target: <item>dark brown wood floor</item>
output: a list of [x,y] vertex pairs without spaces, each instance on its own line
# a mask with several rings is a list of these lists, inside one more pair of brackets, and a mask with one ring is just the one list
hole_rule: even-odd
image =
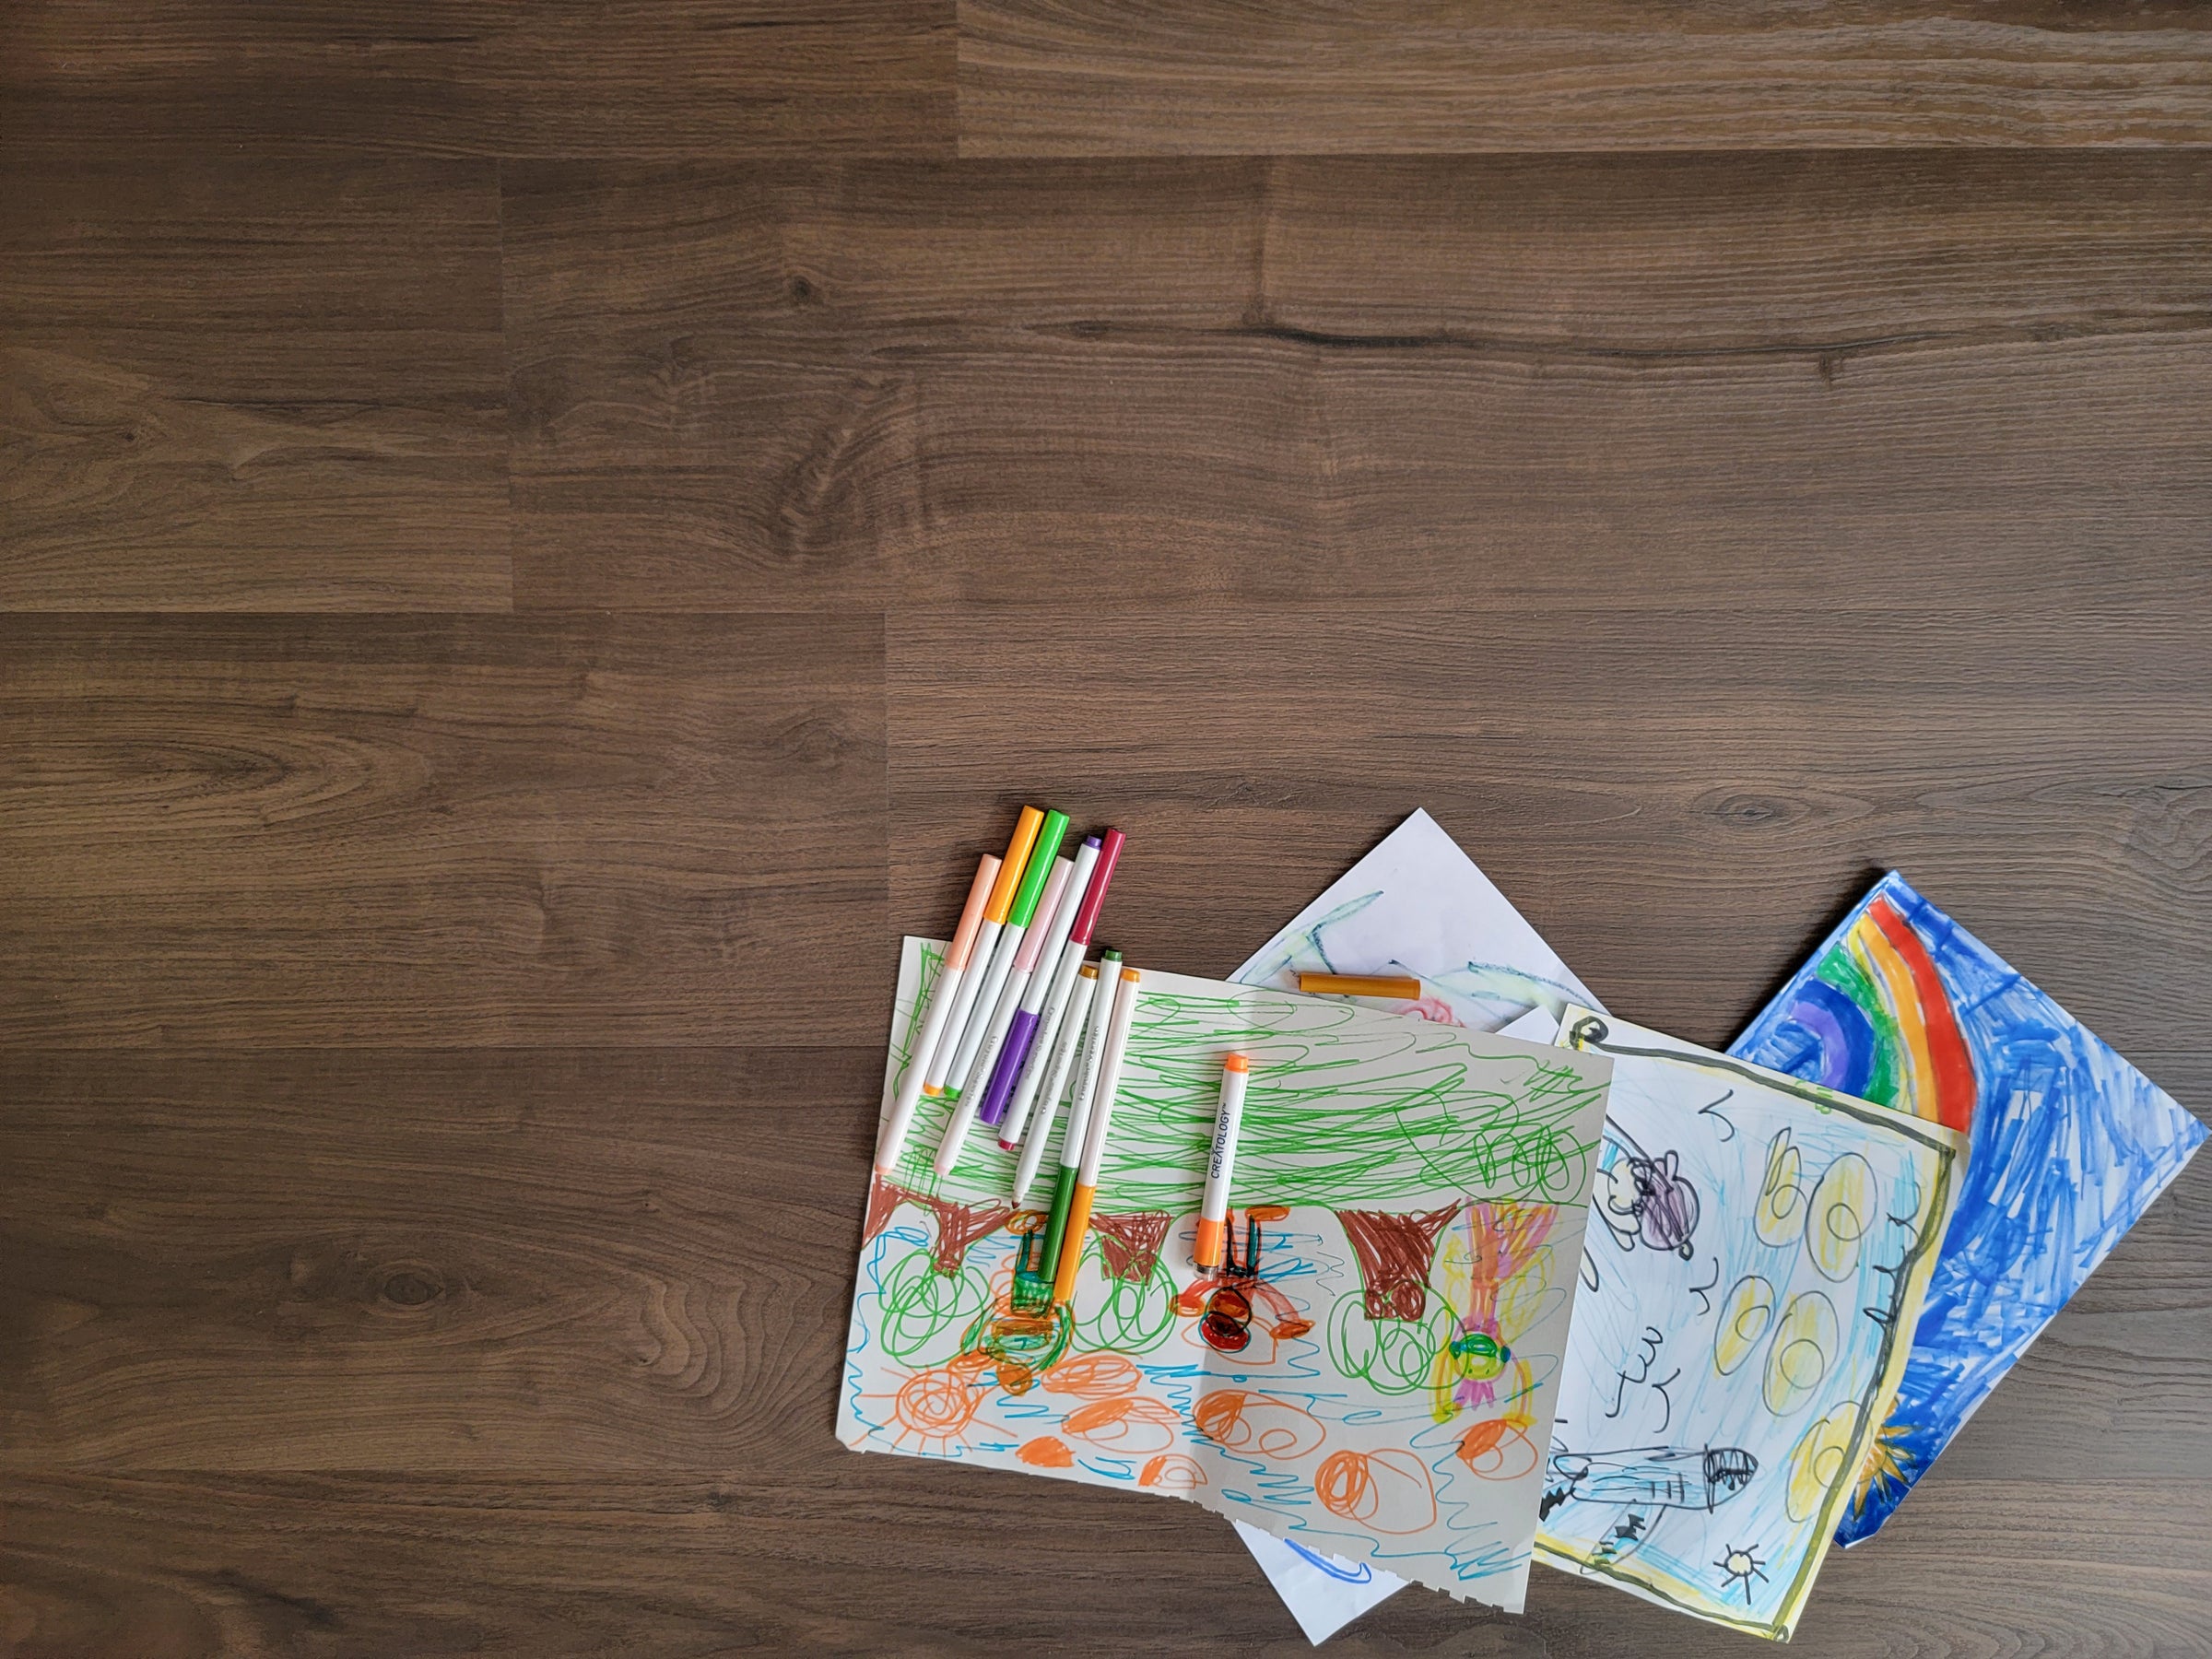
[[[1223,972],[1411,806],[1434,810],[1617,1009],[1699,1041],[1724,1041],[1878,868],[1896,864],[2201,1113],[2212,1108],[2212,18],[2183,0],[1683,6],[1063,0],[363,0],[348,6],[15,0],[0,18],[0,1651],[16,1655],[1301,1653],[1304,1644],[1222,1522],[1190,1507],[839,1450],[830,1429],[898,933],[946,926],[974,857],[1029,798],[1131,831],[1111,931],[1142,962]],[[1796,1646],[1818,1656],[2212,1653],[2212,1165],[2201,1159],[2077,1300],[1877,1543],[1830,1561]],[[1751,1644],[1543,1570],[1521,1620],[1408,1591],[1340,1639],[1344,1653],[1691,1659]]]

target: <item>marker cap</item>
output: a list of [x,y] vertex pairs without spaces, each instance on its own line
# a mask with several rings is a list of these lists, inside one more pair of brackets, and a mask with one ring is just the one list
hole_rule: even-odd
[[1021,811],[991,893],[985,914],[985,920],[1002,924],[1006,922],[1010,905],[1044,819],[1044,814],[1037,807],[1025,806]]
[[1045,813],[1006,919],[1007,925],[1027,927],[1033,915],[1045,884],[1055,863],[1069,823],[1067,815],[1055,810]]
[[986,853],[982,859],[945,959],[946,968],[965,969],[981,927],[990,891],[995,885],[1002,863],[997,856]]
[[1090,941],[1125,838],[1119,830],[1108,829],[1100,839],[1100,852],[1083,903],[1077,915],[1070,935],[1071,939],[1085,944]]
[[1225,1071],[1240,1073],[1248,1073],[1250,1069],[1249,1058],[1241,1053],[1230,1053],[1223,1060],[1223,1067]]

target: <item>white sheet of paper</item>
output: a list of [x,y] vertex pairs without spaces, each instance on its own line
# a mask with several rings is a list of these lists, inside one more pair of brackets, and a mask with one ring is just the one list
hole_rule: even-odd
[[1367,1563],[1356,1563],[1277,1537],[1242,1521],[1233,1522],[1237,1533],[1260,1565],[1311,1642],[1318,1645],[1347,1623],[1394,1594],[1406,1582]]
[[1537,1549],[1547,1563],[1605,1581],[1661,1605],[1768,1639],[1788,1640],[1903,1371],[1930,1274],[1955,1201],[1966,1137],[1936,1124],[1584,1010],[1569,1010],[1563,1043],[1616,1057],[1604,1155],[1554,1426]]
[[[897,1170],[872,1182],[840,1411],[840,1438],[854,1449],[917,1454],[1184,1498],[1352,1563],[1518,1611],[1533,1547],[1545,1429],[1553,1415],[1602,1124],[1609,1060],[1320,998],[1146,971],[1088,1232],[1070,1244],[1080,1252],[1073,1302],[1045,1312],[1016,1285],[1015,1265],[1041,1213],[1008,1204],[1012,1157],[978,1136],[949,1174],[935,1174],[930,1153],[949,1107],[926,1100]],[[1236,1173],[1245,1224],[1235,1258],[1209,1273],[1185,1269],[1225,1053],[1253,1063]],[[906,1044],[941,945],[905,940],[885,1077],[888,1097],[909,1061]]]
[[1405,974],[1420,978],[1442,1006],[1418,1009],[1430,1017],[1479,1030],[1495,1030],[1535,1005],[1558,1016],[1570,1002],[1599,1008],[1591,993],[1477,865],[1425,810],[1417,810],[1230,976],[1235,982],[1297,989],[1299,971]]
[[[1411,972],[1441,993],[1442,1008],[1402,1003],[1401,1009],[1539,1043],[1556,1041],[1559,1013],[1570,1000],[1597,1006],[1589,991],[1466,854],[1424,810],[1417,810],[1237,971],[1235,981],[1295,988],[1300,970],[1362,973]],[[1317,1644],[1405,1585],[1406,1581],[1385,1571],[1309,1551],[1241,1523],[1239,1534],[1310,1640]]]

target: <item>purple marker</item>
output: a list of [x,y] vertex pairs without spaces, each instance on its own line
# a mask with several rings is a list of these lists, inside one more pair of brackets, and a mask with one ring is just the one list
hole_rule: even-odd
[[1043,1009],[1055,975],[1035,971],[1038,961],[1056,965],[1081,910],[1100,857],[1101,838],[1091,834],[1080,844],[1069,879],[1065,883],[1048,925],[1026,941],[1023,955],[1029,955],[1031,943],[1036,947],[1026,985],[976,1112],[977,1121],[987,1126],[997,1127],[1005,1113],[1037,1032]]

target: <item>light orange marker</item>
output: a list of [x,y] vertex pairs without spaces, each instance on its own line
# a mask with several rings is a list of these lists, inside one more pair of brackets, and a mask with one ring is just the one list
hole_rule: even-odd
[[1053,1289],[1054,1305],[1070,1302],[1087,1232],[1135,1010],[1139,996],[1140,972],[1133,968],[1124,968],[1121,974],[1087,1126],[1084,1153],[1065,1227]]
[[1224,1061],[1218,1115],[1194,1251],[1194,1262],[1203,1269],[1218,1267],[1222,1258],[1230,1182],[1249,1074],[1249,1061],[1243,1054],[1230,1053]]
[[1418,1001],[1424,994],[1422,983],[1418,978],[1406,976],[1356,975],[1301,971],[1299,975],[1299,989],[1305,994],[1363,996]]
[[891,1112],[880,1129],[875,1167],[888,1172],[897,1162],[923,1092],[927,1068],[948,1023],[950,1011],[973,953],[989,897],[1003,865],[995,855],[983,854],[934,987],[930,1007],[911,1051]]
[[974,1010],[985,969],[994,959],[994,949],[1045,816],[1041,809],[1025,806],[989,892],[981,924],[971,947],[970,962],[978,970],[963,974],[942,1036],[930,1060],[924,1077],[924,1092],[933,1098],[942,1095],[956,1050]]

